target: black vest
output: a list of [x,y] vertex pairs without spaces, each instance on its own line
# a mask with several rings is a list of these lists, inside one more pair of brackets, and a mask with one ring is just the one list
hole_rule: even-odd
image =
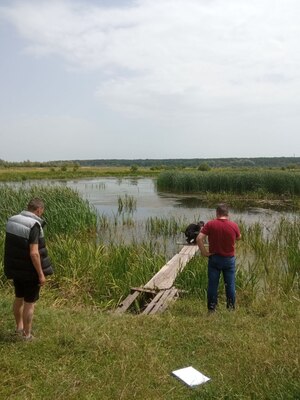
[[53,271],[45,243],[43,228],[44,221],[39,217],[33,213],[28,211],[23,211],[19,214],[11,217],[8,221],[6,227],[5,251],[4,256],[4,270],[5,274],[8,279],[19,279],[26,280],[39,279],[30,257],[29,238],[31,229],[36,225],[39,227],[40,232],[38,245],[42,268],[45,276],[53,274]]

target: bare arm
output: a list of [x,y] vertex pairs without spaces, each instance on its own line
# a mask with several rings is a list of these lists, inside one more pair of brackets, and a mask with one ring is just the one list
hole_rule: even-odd
[[205,246],[204,241],[207,235],[203,234],[204,233],[199,233],[199,235],[197,237],[196,241],[202,255],[209,258],[210,254],[206,247]]
[[38,249],[38,244],[30,244],[30,257],[32,261],[34,267],[38,275],[40,285],[44,285],[46,281],[42,268],[41,263],[40,255]]

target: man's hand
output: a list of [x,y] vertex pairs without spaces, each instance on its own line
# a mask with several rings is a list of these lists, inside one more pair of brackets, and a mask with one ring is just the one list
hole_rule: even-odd
[[39,275],[39,285],[42,286],[46,283],[46,279],[43,273],[40,277]]
[[204,241],[206,237],[207,236],[200,232],[198,236],[197,237],[196,241],[198,245],[202,256],[209,257],[211,255],[208,250],[205,246]]
[[201,249],[203,250],[199,250],[201,251],[201,255],[205,257],[208,257],[212,254],[205,248]]
[[40,256],[38,248],[38,244],[30,244],[30,255],[32,262],[33,265],[37,273],[39,279],[39,283],[41,287],[42,286],[45,284],[46,280],[42,269]]

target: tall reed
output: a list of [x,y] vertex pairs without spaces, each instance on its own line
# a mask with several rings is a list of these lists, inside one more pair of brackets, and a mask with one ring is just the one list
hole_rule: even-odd
[[179,233],[184,231],[187,225],[187,224],[184,218],[180,218],[172,217],[168,218],[152,217],[147,218],[145,228],[148,233],[154,236],[174,236]]
[[123,244],[99,244],[87,238],[65,237],[60,237],[49,244],[49,249],[55,268],[55,273],[51,279],[50,286],[52,286],[58,302],[64,302],[71,299],[74,302],[84,302],[100,304],[105,307],[115,305],[125,296],[130,292],[130,288],[136,286],[141,286],[149,280],[165,262],[163,255],[152,251],[153,250],[150,243],[125,245]]
[[127,212],[133,213],[136,209],[137,201],[133,196],[127,194],[126,193],[124,197],[120,196],[118,198],[118,212],[120,213],[124,211]]
[[5,185],[0,185],[0,196],[1,200],[0,217],[0,226],[1,230],[5,230],[5,225],[8,217],[12,215],[20,212],[27,207],[28,201],[33,197],[39,197],[43,199],[45,203],[45,212],[44,217],[47,223],[46,232],[47,236],[50,237],[59,233],[68,234],[66,233],[75,234],[88,231],[95,232],[97,224],[97,215],[95,210],[91,207],[87,201],[83,200],[77,192],[67,187],[47,186],[38,185],[27,187],[13,187]]
[[[293,220],[282,218],[274,225],[273,229],[265,229],[264,224],[257,223],[247,226],[243,223],[240,224],[242,233],[242,241],[238,242],[237,247],[237,265],[236,278],[238,299],[242,305],[248,306],[258,301],[263,297],[275,296],[279,297],[291,295],[299,299],[300,277],[300,219],[296,217]],[[207,276],[207,260],[202,257],[195,257],[187,266],[177,280],[177,284],[183,289],[189,292],[189,296],[205,298],[206,294]],[[220,292],[224,294],[221,284]]]
[[191,172],[173,171],[166,171],[161,173],[158,177],[157,182],[157,186],[159,190],[164,190],[184,193],[207,192],[212,192],[216,193],[229,192],[239,194],[258,191],[268,193],[273,193],[279,195],[285,194],[290,195],[300,195],[300,173],[297,171],[283,171],[279,170],[273,171],[258,170],[250,171],[227,171],[208,171],[204,172],[198,171]]

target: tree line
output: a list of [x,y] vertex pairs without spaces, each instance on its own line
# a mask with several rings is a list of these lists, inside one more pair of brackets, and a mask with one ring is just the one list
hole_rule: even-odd
[[78,167],[82,166],[89,167],[132,167],[132,165],[139,167],[148,167],[154,169],[187,168],[198,168],[205,167],[209,169],[212,168],[224,168],[228,167],[237,168],[241,168],[245,167],[249,168],[253,167],[284,168],[294,169],[295,168],[300,168],[300,157],[259,157],[255,158],[195,158],[187,159],[183,158],[171,159],[102,159],[80,160],[61,160],[42,162],[32,161],[28,160],[20,162],[11,162],[0,159],[0,168],[19,167],[60,167],[64,166],[71,167]]

